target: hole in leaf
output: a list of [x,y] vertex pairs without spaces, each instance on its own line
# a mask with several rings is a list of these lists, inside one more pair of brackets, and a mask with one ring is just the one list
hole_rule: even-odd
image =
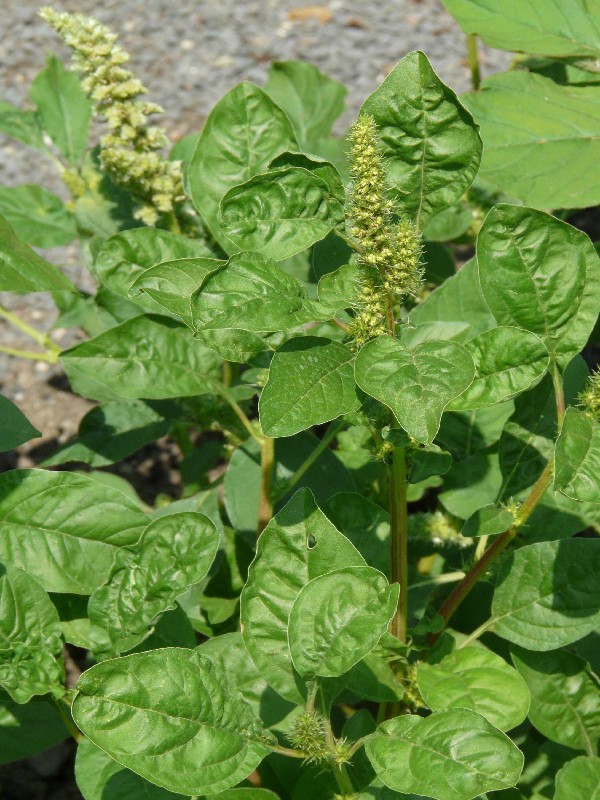
[[317,541],[315,537],[311,534],[310,533],[307,537],[307,545],[308,549],[313,549],[317,546]]

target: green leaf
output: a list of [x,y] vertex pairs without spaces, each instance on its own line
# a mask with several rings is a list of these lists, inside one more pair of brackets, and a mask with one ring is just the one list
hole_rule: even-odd
[[588,664],[576,655],[562,649],[545,653],[533,652],[514,646],[510,650],[515,666],[526,682],[531,694],[531,706],[528,716],[533,725],[545,736],[551,740],[577,750],[585,750],[590,754],[596,752],[596,745],[600,732],[600,694]]
[[452,652],[436,664],[420,663],[418,669],[418,686],[424,700],[433,711],[455,708],[468,708],[484,716],[492,725],[504,731],[513,729],[526,718],[529,708],[530,698],[526,683],[516,670],[509,666],[503,658],[481,647],[467,647]]
[[516,783],[523,767],[523,756],[507,736],[495,728],[483,716],[471,710],[459,708],[434,713],[425,719],[415,715],[403,715],[383,723],[366,743],[367,754],[381,780],[390,788],[399,792],[411,792],[442,800],[470,800],[484,792],[508,788]]
[[20,292],[24,293],[61,290],[78,291],[68,278],[59,271],[57,267],[45,260],[27,245],[18,239],[13,230],[6,220],[0,216],[0,291]]
[[0,690],[0,766],[34,756],[54,746],[67,738],[69,734],[55,707],[45,698],[35,698],[24,704],[17,703],[7,694]]
[[35,112],[27,110],[22,110],[8,102],[0,100],[0,132],[36,149],[41,150],[45,150],[38,116]]
[[219,203],[228,190],[265,171],[269,164],[279,153],[298,148],[292,124],[287,116],[262,89],[248,82],[243,82],[231,90],[218,102],[209,115],[204,126],[188,170],[188,178],[191,198],[213,235],[227,253],[236,253],[238,249],[221,229],[218,221]]
[[80,394],[100,400],[122,398],[162,399],[211,393],[213,384],[220,376],[221,361],[218,355],[196,340],[187,327],[166,317],[147,315],[133,318],[63,353],[61,357],[65,371],[74,390]]
[[579,501],[595,503],[600,503],[600,424],[589,415],[575,408],[569,408],[566,412],[560,434],[555,447],[555,467],[554,488],[566,496]]
[[556,775],[554,800],[572,800],[576,797],[595,799],[600,789],[600,758],[582,756],[568,762]]
[[328,499],[324,507],[325,512],[328,518],[342,534],[347,537],[362,555],[366,563],[385,574],[389,574],[390,550],[389,544],[390,528],[390,517],[388,511],[360,494],[352,492],[338,492]]
[[27,703],[33,695],[43,695],[49,693],[58,698],[64,694],[64,667],[62,661],[62,635],[58,615],[50,599],[39,583],[22,570],[10,565],[6,567],[0,564],[0,641],[2,645],[0,652],[0,684],[17,703]]
[[219,225],[230,240],[242,251],[254,250],[279,261],[301,252],[326,236],[331,230],[344,222],[344,205],[331,191],[328,183],[316,174],[306,169],[291,167],[273,170],[254,176],[248,181],[229,190],[222,200],[220,206]]
[[257,253],[241,253],[231,257],[227,264],[208,275],[200,288],[192,297],[192,313],[196,330],[202,332],[223,329],[233,329],[256,332],[286,331],[313,319],[312,309],[307,304],[306,292],[299,282],[282,271],[272,259]]
[[247,777],[270,751],[272,738],[239,694],[230,689],[225,676],[216,670],[212,663],[195,652],[174,647],[106,661],[93,667],[80,677],[72,710],[75,722],[91,741],[120,763],[148,780],[176,793],[192,795],[224,791]]
[[73,73],[68,71],[56,56],[49,56],[45,69],[38,74],[31,85],[29,94],[36,106],[42,125],[58,149],[70,164],[76,165],[87,146],[89,126],[92,114],[92,105],[82,88],[78,77]]
[[312,152],[310,145],[329,135],[333,124],[344,110],[344,99],[347,93],[346,87],[325,75],[315,65],[302,61],[290,60],[288,61],[276,61],[271,64],[268,79],[263,89],[279,107],[284,110],[292,122],[299,142],[302,148]]
[[489,46],[499,49],[558,57],[584,57],[597,58],[600,54],[600,38],[598,34],[600,23],[600,5],[597,0],[592,0],[583,5],[578,2],[555,0],[546,3],[543,12],[533,4],[516,0],[444,0],[447,10],[455,17],[465,32],[478,34]]
[[109,402],[91,409],[81,420],[77,437],[59,448],[42,463],[44,467],[71,462],[82,462],[98,468],[119,462],[145,445],[158,439],[167,433],[171,425],[171,418],[175,413],[176,408],[173,404],[159,402],[149,403],[137,400]]
[[454,322],[463,324],[465,328],[459,340],[464,341],[496,326],[496,322],[483,296],[479,280],[476,261],[472,258],[457,273],[448,279],[410,312],[410,321],[418,326],[427,322]]
[[424,481],[433,476],[442,475],[448,472],[452,465],[452,455],[447,451],[443,450],[436,445],[429,445],[422,448],[411,451],[410,458],[410,467],[408,477],[410,483],[415,484]]
[[406,55],[392,71],[377,90],[364,102],[360,113],[373,116],[378,127],[396,209],[404,216],[414,220],[419,229],[430,217],[456,202],[470,186],[478,170],[482,147],[476,127],[470,115],[462,106],[453,92],[440,81],[423,53],[416,51]]
[[396,609],[400,588],[398,584],[390,586],[382,573],[367,566],[338,569],[310,580],[297,595],[289,615],[288,630],[289,645],[294,668],[305,678],[341,676],[371,652],[387,629]]
[[310,490],[299,490],[281,511],[272,519],[259,538],[256,556],[249,569],[248,580],[242,592],[240,613],[245,644],[259,670],[278,693],[293,702],[302,702],[306,688],[293,667],[287,639],[289,614],[300,591],[308,582],[335,569],[351,566],[366,566],[362,557],[352,544],[330,523],[316,504]]
[[523,547],[510,555],[503,563],[498,574],[492,606],[495,633],[511,642],[536,651],[548,651],[574,642],[590,633],[600,623],[600,587],[597,578],[600,567],[600,540],[571,539],[563,541],[542,542]]
[[464,344],[475,364],[475,378],[467,390],[450,404],[451,410],[470,410],[490,406],[512,398],[530,388],[541,380],[550,365],[550,357],[544,342],[535,334],[516,327],[498,327],[482,333]]
[[68,244],[78,236],[74,216],[66,207],[60,198],[43,188],[34,184],[27,184],[15,187],[0,186],[0,211],[20,239],[34,246],[45,248],[55,247]]
[[411,351],[404,347],[399,341],[388,336],[382,336],[365,345],[359,352],[355,364],[356,381],[361,389],[390,408],[401,426],[412,437],[422,444],[431,444],[438,431],[442,414],[447,405],[468,387],[474,376],[473,361],[468,351],[461,345],[455,342],[426,342],[417,346]]
[[426,240],[430,242],[447,242],[460,237],[466,233],[473,222],[473,211],[461,203],[457,203],[432,217],[425,227],[423,234]]
[[42,435],[27,419],[20,409],[4,396],[0,395],[0,452],[4,452],[12,449],[34,438],[40,437]]
[[359,266],[355,264],[344,264],[334,271],[323,275],[318,282],[318,297],[320,302],[334,311],[341,311],[350,307],[355,303],[357,294],[357,282],[360,270]]
[[82,475],[65,472],[49,472],[31,469],[6,472],[0,475],[0,562],[20,567],[37,580],[47,591],[89,594],[104,582],[108,576],[117,548],[135,545],[149,520],[137,505],[119,492]]
[[587,207],[600,202],[600,187],[589,165],[600,157],[600,110],[597,103],[598,89],[594,86],[560,86],[550,79],[525,71],[515,70],[495,75],[485,80],[480,91],[461,97],[481,129],[481,135],[486,144],[481,166],[481,177],[529,205],[542,209]]
[[327,339],[309,336],[290,340],[276,352],[270,364],[269,377],[261,395],[259,407],[261,427],[266,436],[277,437],[290,436],[358,409],[362,401],[357,390],[353,370],[354,354],[346,345]]
[[467,519],[461,530],[461,535],[469,537],[475,537],[493,535],[501,533],[511,528],[515,521],[515,517],[513,513],[502,507],[493,504],[489,504],[479,509]]
[[77,754],[75,764],[75,776],[78,787],[85,800],[141,800],[183,800],[182,796],[150,783],[140,776],[123,766],[94,744],[89,739],[84,738],[77,748]]
[[130,650],[144,640],[151,632],[151,626],[160,614],[175,606],[175,600],[191,585],[204,580],[216,556],[219,545],[219,537],[214,525],[206,516],[192,512],[180,512],[159,517],[148,525],[137,544],[135,554],[124,549],[118,552],[106,584],[95,591],[89,599],[88,612],[91,623],[91,648],[98,659],[113,657]]
[[[164,230],[153,228],[136,228],[113,235],[102,244],[94,260],[93,271],[104,286],[114,292],[126,298],[130,297],[130,291],[137,280],[151,267],[181,259],[201,259],[214,257],[201,241],[190,239]],[[146,310],[164,313],[164,306],[150,295],[141,295],[137,291],[134,298],[136,303]]]
[[129,290],[129,296],[134,298],[144,293],[170,314],[179,319],[190,328],[194,328],[191,299],[193,294],[199,289],[206,278],[214,271],[223,266],[226,262],[212,258],[183,258],[175,261],[166,261],[144,270],[137,278]]
[[[600,259],[587,235],[581,231],[545,213],[518,206],[496,205],[487,216],[477,239],[477,257],[481,286],[485,300],[499,325],[513,325],[530,331],[540,337],[553,357],[564,368],[585,345],[595,325],[600,305]],[[568,262],[569,270],[563,266]]]
[[464,520],[469,518],[482,508],[495,502],[502,485],[502,475],[500,470],[498,457],[496,453],[487,451],[476,451],[462,460],[454,462],[452,467],[444,477],[444,491],[439,495],[439,499],[449,513]]

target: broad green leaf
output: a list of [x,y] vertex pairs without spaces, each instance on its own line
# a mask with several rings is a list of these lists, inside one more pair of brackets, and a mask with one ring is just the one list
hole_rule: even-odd
[[396,609],[400,588],[398,584],[390,586],[382,573],[368,566],[340,568],[311,580],[301,589],[293,604],[288,621],[288,640],[294,668],[305,678],[341,676],[372,651],[387,629]]
[[443,490],[438,499],[451,514],[461,519],[467,520],[480,509],[495,502],[497,498],[502,485],[502,475],[497,454],[492,451],[476,451],[462,460],[455,461],[452,467],[444,476]]
[[[224,496],[227,513],[234,528],[254,540],[256,534],[261,486],[260,449],[254,440],[250,440],[237,449],[234,453],[224,478]],[[324,501],[337,492],[354,491],[356,487],[350,473],[333,451],[326,448],[303,475],[295,488],[305,487],[311,490],[319,502]],[[285,487],[287,481],[313,452],[320,440],[308,431],[292,437],[275,440],[275,485]],[[286,491],[280,502],[291,496]]]
[[[93,270],[101,283],[110,290],[126,298],[130,297],[130,291],[137,279],[143,275],[145,271],[156,265],[181,259],[201,259],[213,257],[202,242],[159,229],[143,227],[127,230],[112,236],[103,243],[94,259]],[[150,295],[141,295],[136,292],[131,298],[146,310],[164,313],[164,306]]]
[[269,753],[272,737],[239,694],[230,689],[225,675],[217,671],[211,662],[193,651],[176,648],[168,648],[107,661],[93,667],[80,677],[72,710],[75,722],[91,741],[117,761],[153,783],[177,793],[192,795],[223,791],[235,785],[249,775]]
[[271,161],[282,152],[297,149],[297,144],[291,121],[281,108],[260,88],[248,82],[243,82],[231,90],[218,102],[209,115],[203,128],[188,171],[188,181],[192,200],[214,236],[227,253],[236,253],[238,249],[221,229],[218,221],[219,203],[229,189],[243,183],[266,169]]
[[514,514],[505,508],[493,504],[489,504],[479,509],[467,519],[461,530],[461,535],[469,537],[475,537],[499,534],[509,529],[515,523],[515,518]]
[[470,385],[474,375],[473,361],[466,348],[455,342],[425,342],[408,351],[399,341],[387,336],[382,336],[365,345],[359,352],[355,364],[356,381],[361,389],[390,408],[403,429],[420,443],[431,444],[438,431],[442,414],[447,405]]
[[514,643],[535,651],[549,651],[576,641],[591,632],[600,623],[600,585],[598,581],[600,566],[600,540],[570,539],[569,540],[544,542],[523,547],[510,555],[503,563],[498,574],[492,606],[495,633]]
[[313,319],[312,309],[307,304],[306,292],[299,282],[282,271],[275,261],[263,255],[249,252],[232,256],[226,265],[208,275],[200,288],[192,297],[192,314],[196,330],[201,333],[206,331],[232,329],[255,332],[284,331],[298,326]]
[[581,756],[568,762],[556,775],[554,800],[572,800],[577,797],[595,800],[600,796],[600,758]]
[[598,159],[600,152],[600,109],[597,102],[598,90],[596,86],[560,86],[550,79],[525,71],[515,70],[495,75],[483,82],[481,90],[461,97],[480,127],[485,146],[481,167],[481,177],[513,196],[536,208],[579,208],[597,204],[600,200],[600,187],[589,165]]
[[357,282],[360,270],[359,266],[355,264],[344,264],[334,271],[326,274],[321,277],[318,284],[318,298],[322,304],[336,311],[341,311],[351,307],[356,302],[357,288]]
[[58,698],[64,694],[64,667],[62,661],[62,636],[58,615],[50,599],[39,583],[22,570],[10,565],[6,567],[0,564],[0,685],[18,703],[27,703],[33,695],[43,695],[49,693]]
[[385,574],[389,574],[390,548],[389,544],[390,528],[390,517],[388,511],[360,494],[352,492],[338,492],[328,499],[324,506],[324,510],[328,518],[342,534],[351,541],[369,565]]
[[77,754],[75,764],[75,778],[79,789],[85,800],[141,800],[185,800],[180,794],[176,794],[149,782],[111,758],[108,754],[92,743],[90,739],[84,738],[77,748]]
[[41,257],[30,247],[18,239],[13,230],[6,220],[0,216],[0,291],[20,292],[22,293],[64,290],[71,291],[77,291],[75,287],[67,277],[61,273],[59,269]]
[[407,54],[362,106],[361,114],[370,114],[376,121],[396,209],[403,215],[414,220],[419,229],[430,217],[455,203],[470,186],[478,170],[482,147],[476,127],[470,115],[462,106],[453,92],[440,81],[423,53],[417,51]]
[[531,707],[528,714],[530,721],[542,734],[551,740],[574,749],[595,753],[597,741],[600,734],[600,694],[597,683],[592,676],[589,665],[578,656],[565,650],[558,650],[546,653],[532,652],[513,645],[511,651],[513,662],[527,684],[531,695]]
[[12,449],[26,442],[31,439],[42,435],[27,419],[20,409],[4,396],[0,395],[0,452],[4,452]]
[[390,788],[399,792],[415,793],[440,800],[470,800],[487,791],[500,790],[514,786],[522,770],[523,756],[509,738],[476,712],[462,708],[432,713],[427,719],[414,715],[403,715],[383,723],[366,743],[367,754],[379,777]]
[[47,698],[35,698],[24,704],[17,703],[7,694],[0,690],[0,766],[16,761],[34,756],[52,747],[67,738],[69,734],[56,709]]
[[290,340],[275,353],[270,365],[268,380],[262,392],[259,406],[261,427],[266,436],[277,437],[290,436],[318,424],[326,422],[358,409],[362,403],[354,378],[354,353],[343,344],[327,339],[309,336]]
[[196,340],[187,326],[165,317],[147,315],[136,317],[110,329],[96,337],[65,352],[61,356],[65,371],[74,390],[80,394],[100,400],[122,398],[164,399],[210,393],[215,380],[220,377],[221,360],[217,354]]
[[83,154],[88,140],[88,131],[92,113],[92,105],[81,86],[80,81],[76,74],[67,70],[58,58],[52,55],[48,58],[46,68],[40,72],[32,82],[29,94],[35,104],[43,127],[58,149],[70,164],[76,165]]
[[98,659],[112,657],[128,651],[144,640],[151,632],[150,627],[160,614],[175,606],[175,600],[191,585],[204,580],[216,556],[219,545],[219,536],[212,522],[204,515],[192,512],[181,512],[162,516],[150,523],[143,533],[134,553],[123,549],[118,552],[106,584],[95,591],[89,599],[88,612],[91,623],[91,648]]
[[302,61],[290,60],[288,61],[276,61],[271,64],[268,78],[264,90],[280,108],[284,110],[292,121],[299,143],[311,153],[310,145],[329,135],[333,124],[344,110],[344,99],[347,93],[346,87],[325,75],[315,65]]
[[20,239],[36,247],[49,248],[68,244],[78,236],[74,216],[67,208],[61,199],[42,187],[32,184],[27,184],[15,187],[0,186],[0,211]]
[[304,684],[293,668],[287,637],[289,615],[298,594],[309,581],[334,570],[349,566],[366,566],[363,558],[355,548],[325,517],[308,490],[299,490],[281,511],[272,519],[259,538],[256,556],[249,569],[248,579],[241,596],[241,618],[244,641],[257,667],[275,690],[285,698],[295,702],[301,702],[305,692]]
[[225,264],[224,261],[211,258],[183,258],[175,261],[167,261],[145,270],[140,274],[130,288],[129,295],[135,297],[142,293],[147,295],[169,313],[193,329],[193,320],[191,302],[192,295],[199,289],[206,278],[217,269]]
[[570,407],[566,412],[560,434],[555,446],[555,467],[554,488],[569,498],[585,502],[600,503],[600,424],[592,417],[584,412]]
[[31,469],[6,472],[0,475],[0,562],[20,567],[38,581],[47,591],[89,594],[107,579],[117,548],[135,545],[149,520],[137,505],[118,491],[100,484],[86,476],[65,472],[49,472]]
[[477,269],[477,262],[472,258],[459,271],[431,293],[424,301],[411,310],[409,317],[411,323],[418,325],[428,322],[455,322],[465,324],[465,329],[459,340],[463,342],[496,326],[496,322],[482,294]]
[[586,234],[548,214],[519,206],[497,205],[487,215],[477,240],[477,258],[480,282],[485,300],[499,325],[513,325],[530,331],[540,337],[555,360],[563,369],[584,346],[595,325],[600,305],[600,259]]
[[43,462],[43,466],[62,464],[69,462],[83,462],[97,468],[116,463],[138,450],[143,446],[158,439],[167,433],[171,425],[170,416],[175,414],[176,408],[173,404],[159,402],[149,403],[137,400],[130,401],[114,401],[95,407],[84,416],[79,426],[78,437],[62,446]]
[[0,132],[36,149],[41,150],[45,150],[38,116],[35,112],[28,110],[22,110],[8,102],[0,100]]
[[514,404],[512,400],[492,407],[468,412],[445,412],[436,441],[451,453],[454,460],[459,461],[498,442],[504,427],[514,410]]
[[410,455],[410,467],[408,475],[408,479],[410,483],[415,484],[427,480],[433,476],[442,475],[448,472],[452,465],[452,455],[447,451],[443,450],[436,445],[426,445],[428,446],[413,450]]
[[457,20],[465,32],[477,34],[490,46],[499,49],[558,57],[583,57],[598,58],[600,54],[600,3],[596,0],[588,0],[584,3],[561,0],[549,0],[544,3],[543,12],[534,0],[444,0],[446,8]]
[[248,181],[229,190],[222,200],[220,206],[219,225],[230,240],[242,251],[254,250],[279,261],[301,252],[326,236],[331,230],[344,222],[344,205],[331,191],[327,181],[306,169],[292,167],[278,169],[254,176]]
[[423,232],[424,238],[430,242],[446,242],[458,238],[467,232],[473,221],[473,212],[461,202],[454,205],[440,212],[432,217],[427,224]]
[[468,708],[481,714],[494,726],[504,731],[513,729],[526,718],[529,708],[530,698],[526,683],[516,670],[507,664],[505,660],[496,654],[481,647],[467,647],[452,652],[436,664],[420,663],[418,669],[418,686],[424,700],[434,712],[454,708]]
[[452,410],[470,410],[490,406],[510,399],[530,388],[542,379],[550,364],[550,357],[547,349],[540,337],[533,333],[516,327],[498,327],[482,333],[464,344],[475,364],[475,377],[469,388],[449,405]]

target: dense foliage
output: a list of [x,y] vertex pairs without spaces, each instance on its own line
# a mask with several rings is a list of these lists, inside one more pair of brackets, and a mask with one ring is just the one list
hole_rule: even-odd
[[[37,342],[36,352],[5,351],[62,365],[73,391],[98,403],[82,420],[78,435],[35,468],[0,473],[0,764],[30,756],[72,735],[78,744],[74,776],[85,800],[165,800],[179,796],[244,800],[593,799],[600,789],[599,619],[600,615],[600,379],[594,368],[600,306],[600,259],[575,210],[600,204],[595,149],[600,138],[600,7],[595,0],[546,0],[543,16],[533,0],[446,0],[468,36],[475,90],[458,100],[419,51],[406,55],[365,103],[346,138],[330,133],[344,106],[345,89],[309,63],[275,62],[264,89],[246,82],[235,87],[212,109],[201,132],[180,140],[164,158],[165,133],[151,123],[157,113],[111,32],[92,20],[44,9],[41,13],[75,52],[75,74],[53,56],[31,86],[32,111],[0,104],[0,130],[53,159],[71,196],[67,203],[36,184],[0,189],[0,291],[53,293],[61,324],[80,327],[90,338],[65,351],[4,308],[0,313]],[[180,449],[181,496],[147,505],[112,467],[168,433]],[[36,250],[77,241],[99,288],[88,296]],[[476,34],[494,46],[529,54],[478,88]],[[39,434],[11,401],[0,397],[0,450],[12,449]],[[87,144],[92,116],[107,126],[97,146]],[[80,675],[74,688],[65,681],[65,657]]]

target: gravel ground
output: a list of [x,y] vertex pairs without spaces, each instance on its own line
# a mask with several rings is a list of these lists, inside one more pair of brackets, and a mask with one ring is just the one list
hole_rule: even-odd
[[[92,15],[112,28],[131,55],[131,69],[149,88],[151,98],[166,109],[162,122],[174,140],[199,129],[215,102],[241,79],[264,84],[272,60],[307,59],[348,87],[347,110],[337,130],[340,134],[355,116],[364,98],[373,91],[401,56],[414,49],[425,50],[440,77],[459,93],[470,88],[463,34],[438,0],[325,0],[312,6],[299,0],[180,0],[177,4],[164,0],[61,0],[58,9]],[[49,443],[63,442],[72,436],[90,403],[67,393],[58,369],[41,362],[9,360],[0,353],[0,389],[18,404],[45,437],[0,460],[0,469],[35,464]],[[66,59],[68,54],[53,31],[35,15],[39,5],[33,0],[2,0],[0,18],[0,98],[26,108],[28,86],[51,51]],[[71,755],[69,748],[59,747],[47,757],[0,769],[0,800],[75,800],[79,794],[67,777]],[[36,181],[61,194],[60,183],[41,155],[0,135],[0,181],[7,186]],[[56,316],[49,296],[36,294],[23,296],[0,294],[0,301],[41,330],[49,330]],[[89,288],[75,247],[51,252],[47,257],[60,265],[81,288]],[[481,48],[483,75],[504,69],[509,60],[509,55]],[[31,343],[0,319],[0,344],[30,349]],[[62,345],[72,342],[73,333],[55,332],[55,336]]]

